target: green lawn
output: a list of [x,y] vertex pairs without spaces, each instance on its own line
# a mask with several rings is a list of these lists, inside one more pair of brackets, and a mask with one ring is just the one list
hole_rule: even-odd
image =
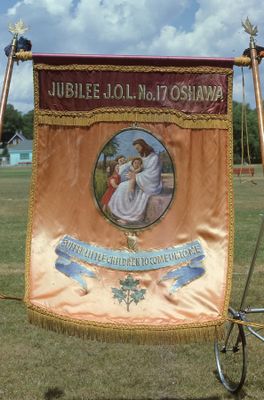
[[[0,400],[36,400],[47,399],[78,400],[123,399],[224,400],[233,398],[216,379],[214,354],[212,344],[201,344],[166,346],[138,346],[126,344],[109,344],[87,341],[42,330],[28,324],[24,305],[18,301],[0,301]],[[28,192],[31,172],[30,168],[1,168],[0,173],[0,212],[1,216],[0,235],[1,242],[0,251],[0,292],[15,296],[23,296],[24,288],[24,250],[26,231]],[[245,280],[260,221],[259,213],[264,210],[264,180],[259,166],[253,182],[248,178],[241,182],[238,178],[234,178],[236,230],[235,249],[235,263],[233,285],[233,304],[238,304]],[[239,399],[262,400],[264,390],[263,365],[264,344],[253,338],[249,338],[249,369],[246,383]],[[264,253],[262,245],[249,298],[250,304],[263,306]]]

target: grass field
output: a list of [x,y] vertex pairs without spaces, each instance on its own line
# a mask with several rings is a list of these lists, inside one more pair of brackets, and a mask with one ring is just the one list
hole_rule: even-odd
[[[126,344],[109,344],[87,341],[42,330],[28,324],[24,305],[20,302],[5,300],[0,302],[0,400],[51,400],[55,399],[70,400],[130,399],[215,400],[234,399],[224,388],[217,379],[213,348],[212,344],[201,344],[166,346],[137,346]],[[28,194],[31,171],[25,168],[1,168],[0,173],[0,213],[1,217],[0,232],[0,293],[16,296],[24,296],[24,251],[26,230]],[[232,303],[237,305],[242,291],[259,226],[260,219],[259,215],[264,209],[264,180],[259,166],[253,182],[248,178],[241,182],[238,178],[234,178],[236,227],[235,236],[235,263],[233,285]],[[264,344],[253,338],[249,338],[249,369],[246,383],[240,395],[236,399],[260,400],[264,398],[263,362]],[[249,297],[249,304],[263,307],[264,253],[262,245]]]

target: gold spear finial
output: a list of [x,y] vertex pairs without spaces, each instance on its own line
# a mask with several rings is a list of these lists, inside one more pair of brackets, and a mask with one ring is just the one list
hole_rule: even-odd
[[242,20],[242,25],[244,28],[245,32],[251,35],[252,37],[257,36],[258,30],[257,26],[253,26],[250,21],[248,17],[247,17],[244,23]]
[[10,32],[15,35],[15,34],[20,35],[21,35],[29,29],[21,19],[19,21],[14,24],[11,24],[11,22],[8,26],[9,32]]

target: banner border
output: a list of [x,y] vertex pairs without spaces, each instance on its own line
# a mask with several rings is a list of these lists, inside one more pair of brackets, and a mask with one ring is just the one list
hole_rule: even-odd
[[[83,112],[71,114],[67,112],[57,112],[53,119],[48,111],[42,112],[38,107],[38,86],[37,71],[34,72],[35,105],[36,109],[34,124],[35,139],[34,143],[32,177],[31,183],[27,233],[26,250],[25,296],[24,301],[26,305],[30,322],[39,326],[60,332],[65,332],[88,338],[113,342],[119,341],[136,343],[163,344],[187,343],[192,341],[213,340],[223,334],[223,325],[227,318],[228,308],[231,293],[233,265],[234,223],[232,175],[233,155],[232,118],[231,114],[232,108],[232,69],[225,68],[229,71],[228,82],[228,99],[227,114],[219,118],[219,115],[188,115],[175,111],[167,120],[163,118],[170,114],[162,109],[141,109],[143,118],[137,122],[169,122],[178,124],[182,127],[190,127],[199,129],[203,127],[225,129],[228,136],[226,156],[226,200],[227,204],[226,217],[228,232],[228,250],[226,264],[226,283],[223,308],[219,314],[219,318],[209,322],[179,324],[175,326],[166,325],[157,327],[146,325],[135,325],[110,323],[108,324],[98,323],[94,321],[82,321],[57,314],[37,306],[30,302],[30,271],[31,245],[35,204],[35,194],[37,190],[38,160],[38,127],[43,124],[56,125],[61,124],[79,126],[88,126],[97,122],[104,114],[101,109],[95,110],[98,114],[88,123],[87,113]],[[128,108],[125,117],[127,122],[135,122],[135,116],[140,115],[139,110]],[[100,122],[113,121],[113,110],[106,110],[106,120],[100,120]],[[195,67],[191,69],[199,70],[212,69],[216,71],[216,67]],[[159,113],[158,119],[153,121],[153,114]],[[186,66],[179,69],[186,71]],[[212,125],[207,124],[211,118]],[[157,71],[157,67],[153,67],[153,71]],[[197,122],[202,124],[197,128]],[[58,69],[53,66],[49,69]],[[222,72],[224,68],[218,68]],[[131,67],[135,70],[139,68]]]
[[[34,105],[39,124],[56,125],[81,126],[90,126],[98,122],[121,122],[125,121],[134,123],[151,122],[157,122],[177,123],[180,127],[193,129],[212,128],[227,129],[231,123],[232,97],[233,68],[211,67],[206,66],[200,67],[173,67],[139,66],[99,65],[80,65],[76,64],[70,65],[60,65],[34,64],[33,68],[34,80]],[[208,73],[212,74],[221,73],[227,76],[227,88],[228,92],[227,101],[227,110],[226,114],[188,114],[172,108],[165,108],[151,107],[147,108],[141,107],[106,107],[96,108],[90,111],[62,111],[41,109],[39,103],[39,81],[38,76],[39,70],[68,70],[93,71],[112,71],[135,72],[144,72],[191,73]]]

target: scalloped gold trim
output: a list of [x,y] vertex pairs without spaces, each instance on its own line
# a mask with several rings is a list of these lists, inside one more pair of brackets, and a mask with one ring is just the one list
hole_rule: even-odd
[[174,123],[183,128],[200,129],[204,128],[221,129],[228,129],[230,124],[228,120],[219,118],[218,116],[208,115],[199,115],[186,116],[182,113],[177,111],[156,109],[139,109],[135,110],[122,108],[114,108],[112,109],[108,108],[106,109],[98,109],[85,113],[83,111],[82,115],[78,116],[74,113],[71,115],[60,114],[60,112],[38,112],[38,119],[40,124],[51,125],[78,126],[87,126],[87,127],[99,122],[108,122],[149,123]]

